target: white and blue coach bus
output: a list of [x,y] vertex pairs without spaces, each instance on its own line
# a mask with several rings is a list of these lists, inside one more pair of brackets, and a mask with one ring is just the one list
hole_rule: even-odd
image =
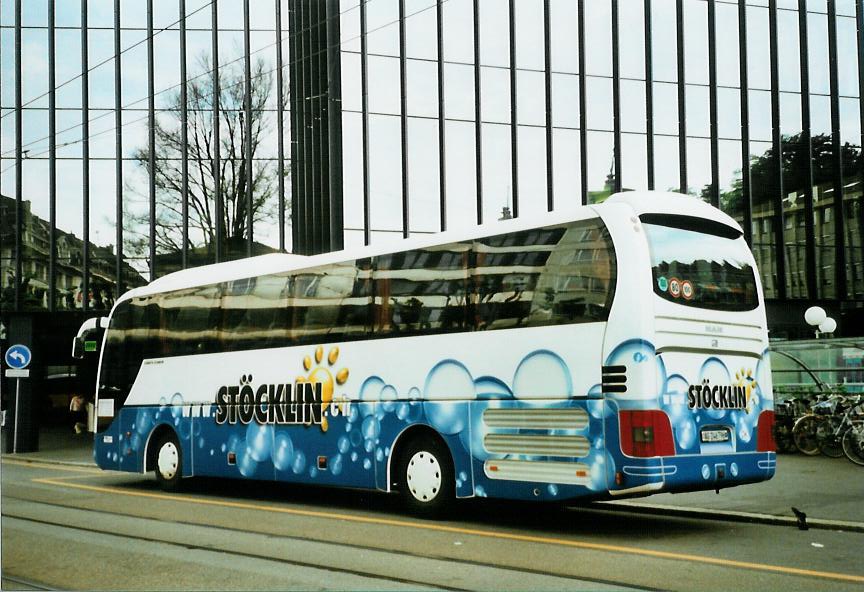
[[102,469],[154,473],[165,488],[174,488],[184,477],[213,476],[306,483],[398,492],[415,513],[437,514],[455,498],[482,497],[547,500],[602,499],[728,487],[770,479],[774,473],[773,405],[765,310],[755,262],[735,220],[697,199],[668,193],[631,192],[610,197],[606,202],[531,221],[521,219],[409,241],[398,251],[372,247],[308,257],[275,254],[173,273],[125,294],[112,309],[102,347],[96,405],[95,461]]

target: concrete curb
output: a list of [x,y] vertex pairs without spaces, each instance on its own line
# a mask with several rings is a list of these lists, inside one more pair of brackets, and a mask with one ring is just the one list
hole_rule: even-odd
[[[600,502],[603,506],[615,511],[623,511],[647,514],[659,514],[680,517],[752,523],[798,527],[798,521],[796,517],[785,516],[728,510],[718,510],[632,502],[628,501]],[[851,532],[864,532],[864,523],[858,522],[834,520],[808,517],[805,523],[812,529],[818,529]]]
[[73,461],[45,458],[37,458],[32,456],[26,457],[22,457],[21,454],[3,454],[0,459],[14,461],[31,464],[49,464],[65,466],[71,466],[93,468],[99,468],[94,462]]

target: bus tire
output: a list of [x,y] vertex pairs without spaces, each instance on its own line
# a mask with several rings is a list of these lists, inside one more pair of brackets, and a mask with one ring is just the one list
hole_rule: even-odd
[[178,489],[182,471],[182,451],[175,433],[169,430],[161,438],[158,443],[156,450],[154,468],[157,482],[164,491],[175,491]]
[[399,490],[406,508],[411,513],[426,518],[440,518],[446,515],[455,499],[455,481],[453,465],[449,451],[444,443],[429,436],[424,435],[410,441],[401,452],[398,473]]

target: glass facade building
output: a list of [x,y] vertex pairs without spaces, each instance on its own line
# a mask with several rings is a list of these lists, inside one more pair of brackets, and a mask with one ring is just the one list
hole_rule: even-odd
[[759,266],[769,306],[769,323],[775,336],[804,336],[803,309],[818,302],[839,320],[842,335],[860,334],[864,321],[864,160],[861,149],[864,112],[864,4],[857,0],[78,0],[3,0],[0,10],[2,253],[3,311],[104,308],[123,290],[177,269],[277,250],[311,253],[366,244],[396,244],[408,237],[601,201],[615,191],[649,189],[682,191],[721,207],[741,223]]

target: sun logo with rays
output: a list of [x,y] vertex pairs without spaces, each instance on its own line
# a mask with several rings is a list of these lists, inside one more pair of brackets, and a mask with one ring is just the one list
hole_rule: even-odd
[[306,376],[297,377],[296,383],[320,383],[322,387],[322,419],[321,428],[323,432],[328,430],[328,408],[331,415],[346,412],[344,401],[335,402],[334,397],[335,385],[344,385],[348,378],[349,371],[346,367],[337,371],[334,367],[337,363],[340,351],[337,345],[332,347],[327,355],[327,364],[323,364],[324,356],[324,347],[319,345],[316,348],[313,356],[306,355],[303,360],[303,369],[310,373]]
[[746,411],[750,413],[750,403],[751,397],[757,385],[757,383],[753,375],[752,369],[743,369],[743,368],[735,374],[736,381],[733,385],[740,387],[744,387],[746,395]]

